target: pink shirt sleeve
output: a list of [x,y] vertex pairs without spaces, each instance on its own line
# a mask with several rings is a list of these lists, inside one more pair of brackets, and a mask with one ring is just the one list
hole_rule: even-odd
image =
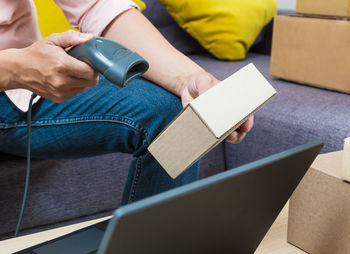
[[133,1],[129,0],[63,0],[55,0],[56,4],[61,8],[71,26],[83,32],[87,33],[91,33],[95,36],[100,36],[103,31],[110,22],[116,17],[120,14],[127,10],[131,8],[139,8]]

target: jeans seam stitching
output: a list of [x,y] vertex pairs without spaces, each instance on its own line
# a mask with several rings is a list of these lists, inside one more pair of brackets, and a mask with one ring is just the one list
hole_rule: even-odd
[[[118,123],[126,125],[135,129],[138,131],[142,132],[145,136],[148,136],[148,132],[147,129],[128,118],[119,118],[111,117],[110,119],[101,117],[102,116],[94,116],[93,118],[89,117],[77,118],[77,120],[73,120],[74,118],[59,122],[57,121],[51,121],[44,120],[36,121],[32,122],[31,126],[34,127],[53,126],[58,125],[75,124],[87,122],[107,122]],[[0,123],[0,128],[5,129],[15,128],[20,127],[27,127],[27,123],[21,123],[21,124],[5,125],[1,125]]]
[[135,198],[136,187],[137,187],[138,182],[142,167],[142,156],[140,156],[137,161],[136,164],[136,171],[134,175],[132,184],[131,188],[130,195],[128,202],[129,203],[133,202]]

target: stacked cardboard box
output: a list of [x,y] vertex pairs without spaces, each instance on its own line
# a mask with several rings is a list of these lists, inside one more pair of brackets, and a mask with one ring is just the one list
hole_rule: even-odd
[[342,180],[342,173],[341,175],[343,151],[319,155],[293,194],[289,204],[289,211],[287,241],[310,254],[350,254],[350,183]]
[[350,17],[350,1],[348,0],[298,0],[297,2],[296,9],[297,13],[305,14],[318,15],[335,16],[346,17]]
[[346,0],[297,0],[297,15],[281,15],[275,17],[271,59],[271,75],[275,77],[334,90],[350,93],[350,73],[349,69],[350,59],[350,1]]
[[349,137],[344,140],[344,152],[343,156],[342,171],[342,179],[349,182],[350,184],[350,137]]

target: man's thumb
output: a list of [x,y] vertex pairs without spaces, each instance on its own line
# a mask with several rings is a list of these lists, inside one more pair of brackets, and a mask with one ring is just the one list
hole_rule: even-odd
[[78,45],[94,37],[93,36],[92,34],[85,33],[81,33],[73,30],[69,30],[67,31],[62,33],[58,33],[50,35],[47,39],[57,46],[64,48],[66,48],[72,46]]

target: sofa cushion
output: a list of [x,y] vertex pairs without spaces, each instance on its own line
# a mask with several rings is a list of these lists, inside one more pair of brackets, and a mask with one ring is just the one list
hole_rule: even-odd
[[[89,158],[72,160],[33,160],[32,163],[30,181],[27,200],[21,229],[32,228],[42,225],[46,225],[115,209],[120,203],[123,189],[129,166],[130,156],[121,154],[113,154]],[[0,184],[1,188],[0,195],[1,219],[0,235],[14,231],[19,214],[24,188],[26,159],[22,158],[13,157],[0,162]]]

